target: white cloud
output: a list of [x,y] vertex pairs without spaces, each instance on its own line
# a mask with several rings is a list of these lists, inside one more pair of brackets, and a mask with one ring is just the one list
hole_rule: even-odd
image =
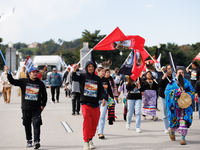
[[145,5],[145,8],[149,9],[147,8],[153,8],[155,6],[151,4],[146,4],[148,5]]

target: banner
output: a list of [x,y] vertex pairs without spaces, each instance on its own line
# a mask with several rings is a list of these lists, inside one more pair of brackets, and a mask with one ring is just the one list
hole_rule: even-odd
[[145,59],[149,57],[149,55],[143,48],[141,49],[134,49],[134,62],[131,73],[132,73],[131,77],[135,82],[136,80],[140,75],[143,69],[144,69],[145,63]]
[[25,65],[27,70],[28,70],[29,72],[30,68],[34,67],[34,65],[32,59],[31,60],[30,56],[28,56],[26,61],[24,65]]

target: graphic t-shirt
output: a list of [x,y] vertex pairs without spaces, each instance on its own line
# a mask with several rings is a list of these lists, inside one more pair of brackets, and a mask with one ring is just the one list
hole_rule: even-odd
[[97,92],[98,86],[97,81],[86,79],[84,89],[84,96],[93,97],[97,97]]
[[140,93],[140,90],[137,88],[135,88],[129,92],[132,94]]
[[104,89],[104,90],[106,93],[107,95],[108,91],[108,83],[106,82],[102,82]]
[[197,70],[192,70],[191,73],[191,80],[197,80]]
[[36,101],[38,101],[39,85],[35,84],[33,84],[27,83],[25,91],[25,100]]

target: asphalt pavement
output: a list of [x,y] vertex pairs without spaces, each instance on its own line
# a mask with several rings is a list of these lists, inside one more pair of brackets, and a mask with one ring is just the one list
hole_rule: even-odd
[[[194,111],[194,118],[193,123],[191,127],[188,132],[186,139],[187,145],[179,145],[181,138],[180,134],[176,133],[176,141],[171,141],[168,134],[164,134],[164,127],[162,117],[161,103],[159,101],[158,106],[161,111],[157,113],[159,120],[155,121],[150,120],[150,117],[147,117],[147,120],[141,120],[141,127],[142,133],[137,133],[135,130],[135,117],[133,116],[130,130],[126,130],[126,123],[123,119],[123,104],[121,103],[116,104],[116,110],[115,110],[117,118],[113,125],[108,125],[107,120],[106,122],[104,131],[105,139],[98,139],[97,133],[93,140],[96,149],[103,150],[140,150],[138,149],[147,150],[164,150],[181,149],[193,149],[197,150],[200,149],[200,123],[198,117],[198,113]],[[64,93],[64,89],[62,87],[60,95],[60,103],[51,104],[51,98],[50,91],[51,90],[47,89],[48,95],[48,100],[47,105],[42,113],[43,124],[41,127],[41,145],[40,150],[82,150],[84,142],[83,143],[82,126],[83,118],[81,114],[73,116],[70,114],[72,113],[71,98],[66,98]],[[22,124],[22,115],[20,106],[21,104],[21,99],[17,96],[19,87],[12,87],[11,104],[4,104],[3,97],[0,97],[0,150],[29,150],[34,148],[26,148],[26,141],[24,127]]]

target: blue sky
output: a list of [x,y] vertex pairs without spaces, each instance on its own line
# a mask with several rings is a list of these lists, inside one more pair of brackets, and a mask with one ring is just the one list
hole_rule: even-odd
[[0,25],[0,37],[3,38],[3,43],[6,44],[10,42],[16,43],[17,42],[24,42],[28,44],[35,42],[39,42],[41,43],[50,39],[53,39],[57,42],[59,38],[66,41],[70,41],[81,37],[83,29],[86,29],[93,33],[96,30],[101,30],[100,34],[108,34],[118,26],[125,35],[139,35],[146,39],[145,45],[149,46],[153,46],[159,43],[164,43],[173,42],[179,45],[188,44],[195,44],[196,42],[200,42],[200,10],[199,12],[200,4],[200,0],[166,0],[168,1],[160,0],[123,0],[125,1],[117,0],[5,0],[0,0],[0,14],[1,14],[11,7],[15,6],[15,14],[3,21]]

